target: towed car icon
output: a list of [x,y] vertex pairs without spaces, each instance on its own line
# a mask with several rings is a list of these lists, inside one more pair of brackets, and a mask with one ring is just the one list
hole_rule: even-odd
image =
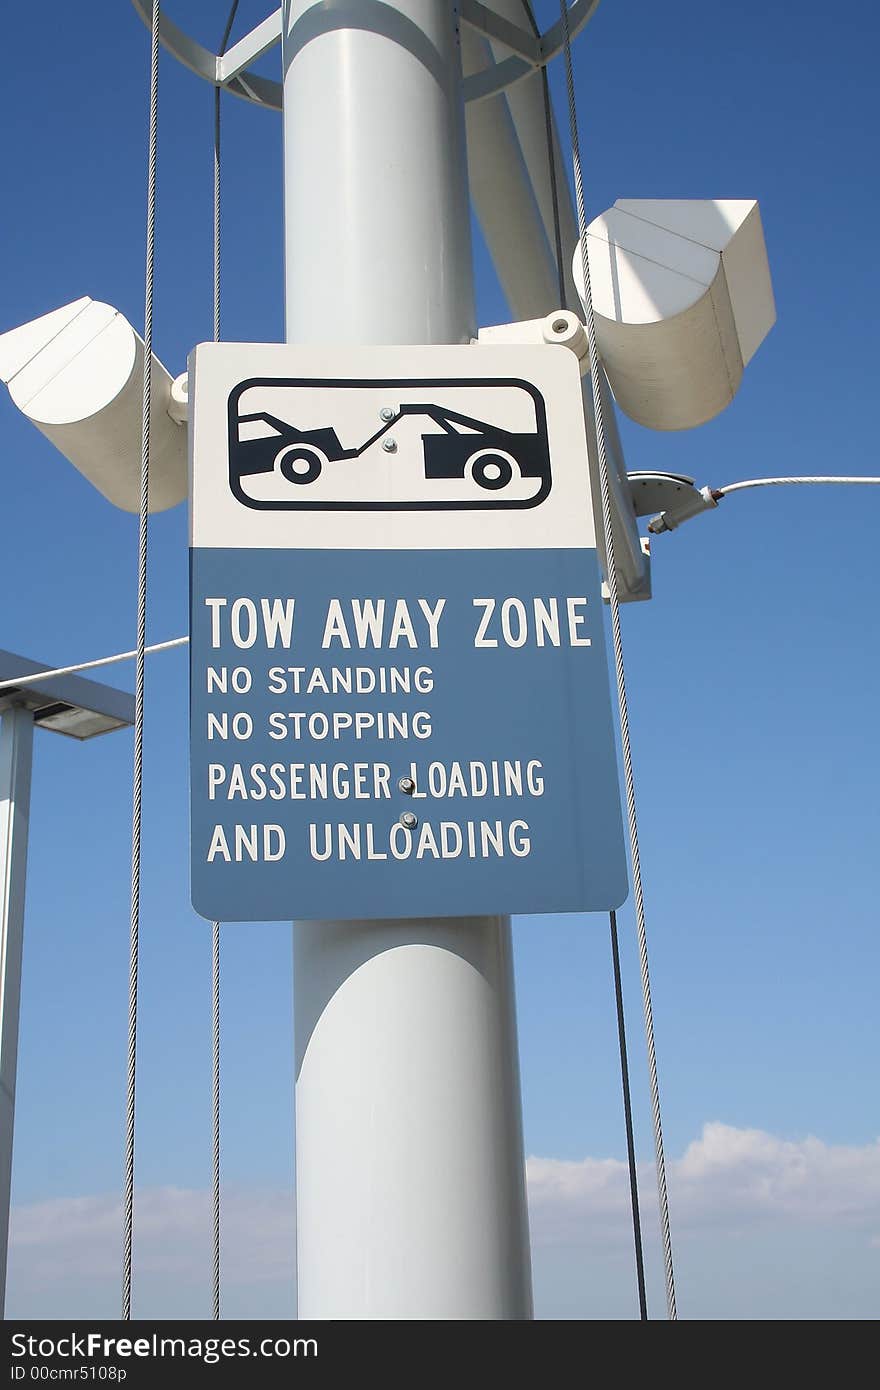
[[[267,509],[466,509],[490,506],[533,507],[550,492],[551,476],[543,397],[525,381],[480,382],[482,403],[490,399],[487,386],[507,394],[499,398],[502,404],[515,400],[514,422],[538,427],[513,429],[462,412],[449,405],[404,398],[427,387],[454,386],[456,405],[468,383],[399,382],[336,383],[261,380],[242,382],[229,396],[229,468],[232,493],[246,506]],[[351,435],[350,417],[332,424],[308,422],[316,412],[315,397],[328,400],[327,386],[347,388],[346,396],[360,407],[357,419],[365,418],[365,387],[384,403],[389,387],[398,388],[399,405],[369,412],[374,420],[381,415],[382,426],[356,444],[344,444],[338,431]],[[239,409],[246,390],[248,406],[271,405],[273,409]],[[287,419],[274,412],[282,407]]]
[[[287,481],[297,484],[306,484],[316,481],[327,462],[350,456],[341,444],[334,429],[327,427],[303,431],[265,411],[239,417],[241,429],[235,451],[235,465],[241,478],[278,469]],[[247,425],[263,425],[268,427],[265,433],[256,431],[248,438]]]

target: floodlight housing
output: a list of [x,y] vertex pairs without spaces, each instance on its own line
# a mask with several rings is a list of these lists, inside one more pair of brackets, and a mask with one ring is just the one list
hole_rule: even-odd
[[33,713],[34,725],[81,740],[133,725],[135,714],[134,695],[75,675],[58,676],[22,685],[13,684],[20,678],[34,676],[48,669],[46,664],[0,649],[0,712],[13,706],[25,708]]
[[[84,297],[0,336],[0,380],[7,383],[13,402],[60,451],[111,503],[129,512],[140,511],[144,343],[122,314],[107,304]],[[149,510],[161,511],[182,502],[187,492],[187,433],[179,418],[179,405],[171,376],[153,353],[151,383],[151,440]]]
[[[729,404],[741,384],[743,370],[776,320],[775,306],[759,208],[755,200],[663,200],[621,199],[594,220],[586,233],[597,345],[616,401],[627,415],[641,424],[660,431],[690,428],[710,420]],[[572,262],[579,294],[584,293],[580,244]]]

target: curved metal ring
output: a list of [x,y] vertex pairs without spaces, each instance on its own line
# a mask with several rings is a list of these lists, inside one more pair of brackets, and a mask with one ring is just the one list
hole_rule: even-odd
[[[282,83],[261,76],[247,68],[226,82],[220,72],[221,58],[191,38],[162,13],[159,22],[159,37],[163,47],[192,71],[215,86],[220,86],[233,95],[270,109],[282,110]],[[561,18],[543,34],[538,42],[539,62],[535,63],[515,54],[495,62],[463,79],[462,88],[465,102],[484,100],[497,94],[551,61],[564,47],[564,26]],[[597,9],[599,0],[575,0],[569,9],[568,28],[572,40],[580,33]],[[152,26],[153,0],[131,0],[146,27]],[[480,26],[462,15],[462,19],[480,31]]]
[[[219,56],[204,47],[175,25],[163,12],[159,21],[159,36],[162,46],[185,66],[214,86],[220,86],[233,95],[262,106],[280,111],[282,107],[282,84],[254,73],[246,69],[227,82],[223,81],[218,71]],[[131,0],[134,7],[148,29],[152,26],[153,0]]]

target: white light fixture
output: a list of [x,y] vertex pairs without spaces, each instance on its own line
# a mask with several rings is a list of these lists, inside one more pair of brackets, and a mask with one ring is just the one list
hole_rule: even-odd
[[132,725],[134,721],[134,695],[75,675],[56,677],[19,686],[14,683],[25,677],[32,677],[47,669],[46,665],[0,649],[0,713],[9,708],[25,709],[31,714],[34,725],[82,740]]
[[[759,208],[755,200],[619,200],[588,227],[588,253],[597,343],[614,397],[625,413],[642,425],[661,431],[688,428],[707,422],[729,404],[741,384],[743,370],[776,320],[775,306]],[[584,293],[580,246],[572,261],[578,291]]]
[[[0,335],[0,379],[8,385],[13,402],[61,452],[111,503],[127,511],[139,511],[141,482],[142,391],[144,342],[121,313],[108,305],[85,297]],[[185,405],[167,369],[152,354],[151,444],[149,510],[161,511],[182,502],[187,492],[187,434],[180,421]]]

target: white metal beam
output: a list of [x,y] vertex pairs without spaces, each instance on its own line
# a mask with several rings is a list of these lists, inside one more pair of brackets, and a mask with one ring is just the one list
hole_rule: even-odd
[[11,708],[0,715],[0,1313],[4,1311],[6,1285],[20,1002],[25,890],[32,757],[33,715],[23,708]]
[[224,86],[281,41],[281,12],[280,7],[246,35],[224,54],[217,57],[217,82]]
[[[513,318],[520,320],[542,318],[553,309],[560,307],[554,257],[508,104],[508,97],[502,92],[486,101],[471,103],[465,108],[469,183],[473,205]],[[488,43],[475,32],[463,30],[461,36],[463,69],[466,75],[483,67],[492,57]]]

